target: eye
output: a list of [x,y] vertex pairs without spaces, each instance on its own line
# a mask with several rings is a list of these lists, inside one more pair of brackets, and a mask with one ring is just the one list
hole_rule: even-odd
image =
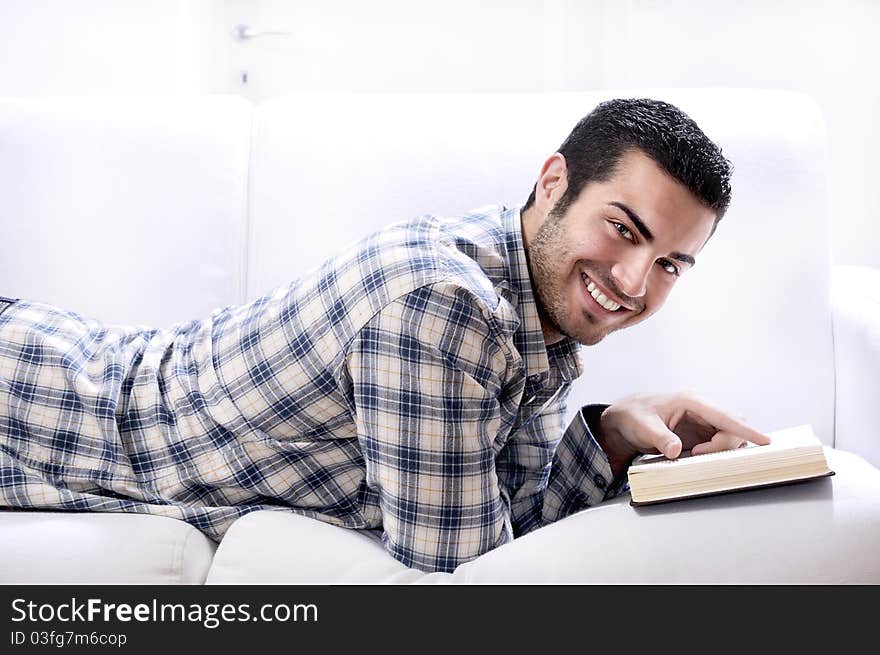
[[616,222],[612,222],[613,225],[618,232],[621,236],[629,241],[634,242],[634,237],[631,231],[625,225]]
[[667,273],[671,275],[677,276],[681,275],[680,274],[679,268],[673,263],[669,260],[664,258],[656,261],[663,269]]

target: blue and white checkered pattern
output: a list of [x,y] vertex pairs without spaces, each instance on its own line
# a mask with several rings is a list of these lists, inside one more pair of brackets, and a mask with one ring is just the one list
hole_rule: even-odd
[[424,216],[374,234],[305,277],[247,305],[216,310],[209,318],[159,330],[107,325],[44,304],[19,300],[0,313],[0,504],[4,507],[147,513],[183,519],[218,541],[235,518],[254,510],[292,511],[347,528],[382,529],[386,549],[404,564],[427,571],[447,571],[515,537],[621,492],[608,486],[612,471],[581,415],[563,432],[565,401],[572,379],[581,373],[576,344],[564,341],[545,348],[527,269],[518,211],[492,207],[455,219]]

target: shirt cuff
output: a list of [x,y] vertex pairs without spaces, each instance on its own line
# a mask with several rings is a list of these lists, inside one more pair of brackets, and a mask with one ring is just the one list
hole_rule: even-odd
[[[608,490],[613,484],[613,474],[608,458],[592,434],[583,408],[573,419],[566,430],[557,448],[556,454],[560,469],[566,471],[565,477],[567,481],[566,486],[570,492],[563,515],[600,503],[608,497]],[[597,411],[601,414],[602,408]]]
[[616,479],[611,480],[613,476],[607,455],[602,449],[594,435],[598,434],[601,413],[611,405],[605,404],[590,404],[582,407],[579,413],[581,421],[574,420],[574,423],[582,423],[585,427],[585,434],[582,438],[592,444],[604,460],[604,464],[607,469],[607,480],[611,481],[606,487],[602,500],[609,500],[629,491],[629,482],[626,468]]

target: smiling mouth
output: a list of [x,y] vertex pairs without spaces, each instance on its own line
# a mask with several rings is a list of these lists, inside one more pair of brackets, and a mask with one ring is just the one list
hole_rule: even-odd
[[612,300],[605,295],[602,291],[585,273],[581,273],[582,280],[587,292],[599,306],[609,312],[615,312],[622,309],[627,311],[627,308]]

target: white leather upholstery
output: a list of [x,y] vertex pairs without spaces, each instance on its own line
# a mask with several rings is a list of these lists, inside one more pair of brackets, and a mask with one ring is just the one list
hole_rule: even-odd
[[203,584],[217,546],[199,531],[185,523],[171,518],[133,514],[119,514],[52,512],[15,512],[0,513],[0,584]]
[[836,368],[836,447],[857,453],[876,466],[880,467],[880,348],[880,270],[854,266],[834,267],[832,302],[834,317],[834,337]]
[[625,497],[580,513],[500,548],[458,568],[453,577],[455,582],[483,583],[500,580],[525,583],[556,582],[655,584],[840,584],[880,580],[880,559],[875,548],[880,542],[880,523],[876,514],[880,499],[880,477],[866,461],[851,453],[825,449],[835,476],[798,485],[759,490],[634,509]]
[[199,99],[95,98],[7,100],[0,102],[0,171],[3,203],[0,225],[3,240],[0,279],[0,294],[51,303],[110,322],[168,326],[173,322],[205,317],[214,307],[240,302],[251,118],[251,107],[240,98],[204,98]]
[[638,584],[777,583],[838,584],[880,580],[880,561],[876,548],[880,541],[880,474],[857,455],[827,448],[825,453],[836,476],[807,483],[634,509],[626,495],[535,531],[459,567],[453,574],[423,574],[406,568],[383,553],[380,543],[363,535],[306,518],[275,512],[254,512],[235,523],[220,546],[207,582],[211,584],[398,584],[409,583]]
[[519,583],[736,584],[842,584],[864,582],[880,583],[880,557],[876,557],[880,536],[880,474],[859,456],[826,448],[829,464],[836,476],[794,485],[639,508],[630,507],[626,497],[595,507],[521,538],[458,568],[452,579],[457,583],[515,582]]
[[388,555],[379,540],[362,531],[349,530],[291,513],[275,511],[259,511],[245,515],[232,525],[218,548],[206,584],[369,584],[380,582],[399,584],[414,582],[425,576],[422,572],[410,569]]
[[693,270],[682,279],[659,315],[582,352],[587,374],[573,388],[569,417],[581,403],[609,401],[632,392],[693,388],[766,432],[808,422],[825,444],[833,444],[834,386],[824,156],[824,126],[819,108],[803,95],[766,91],[639,91],[534,95],[305,95],[271,100],[258,108],[253,160],[248,295],[251,299],[293,278],[353,240],[387,223],[426,213],[450,214],[498,201],[515,207],[525,202],[544,162],[557,148],[577,121],[601,100],[621,95],[663,97],[688,112],[735,163],[733,204]]

